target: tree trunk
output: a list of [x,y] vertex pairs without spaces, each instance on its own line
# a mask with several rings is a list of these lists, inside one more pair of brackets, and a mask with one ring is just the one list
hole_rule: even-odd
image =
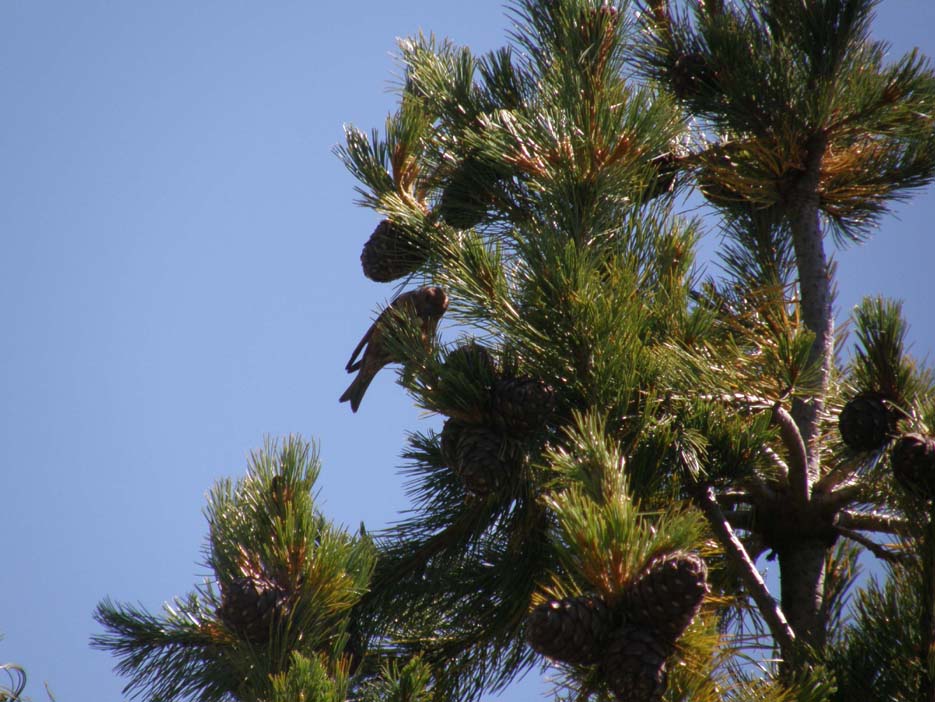
[[797,547],[785,549],[779,552],[781,599],[783,610],[796,636],[796,656],[791,660],[784,660],[783,669],[784,677],[789,677],[806,665],[813,657],[809,650],[818,652],[824,647],[826,635],[825,624],[821,617],[825,558],[828,547],[827,542],[801,542]]
[[793,403],[792,413],[808,451],[808,485],[814,484],[820,473],[820,460],[818,446],[820,435],[819,421],[830,376],[834,341],[832,271],[825,255],[819,217],[819,183],[821,163],[827,143],[825,135],[818,132],[806,141],[805,168],[789,195],[789,220],[797,266],[803,323],[815,336],[809,357],[809,362],[819,364],[821,369],[820,386],[809,400],[796,399]]
[[[804,169],[789,193],[788,204],[789,221],[797,266],[803,323],[815,336],[809,355],[809,362],[820,366],[820,382],[811,397],[794,399],[791,413],[806,448],[807,468],[801,488],[792,490],[791,499],[798,502],[803,517],[814,516],[819,507],[811,501],[812,487],[820,475],[820,420],[831,371],[834,337],[831,268],[826,258],[819,218],[819,183],[821,163],[827,144],[826,136],[818,132],[806,141]],[[797,660],[785,662],[786,673],[797,671],[814,657],[809,652],[819,653],[825,644],[825,623],[821,620],[825,558],[829,543],[824,540],[803,539],[779,551],[782,608],[800,643],[806,647],[799,650]]]

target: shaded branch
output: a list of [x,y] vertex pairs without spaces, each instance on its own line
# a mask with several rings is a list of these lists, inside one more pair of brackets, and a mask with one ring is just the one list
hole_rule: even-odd
[[838,514],[836,525],[845,529],[904,535],[910,534],[911,530],[908,521],[893,516],[876,512],[864,512],[843,511]]
[[811,488],[809,480],[808,463],[808,456],[806,446],[798,426],[790,413],[777,402],[773,406],[772,421],[779,427],[781,439],[786,449],[788,456],[789,480],[792,491],[803,504],[809,501]]
[[828,506],[835,510],[840,509],[848,505],[860,501],[866,490],[866,486],[861,482],[855,482],[844,486],[826,495],[821,498]]
[[838,526],[834,527],[838,533],[859,544],[868,550],[876,557],[887,562],[897,564],[904,564],[911,561],[911,557],[906,554],[893,551],[875,542],[858,532]]

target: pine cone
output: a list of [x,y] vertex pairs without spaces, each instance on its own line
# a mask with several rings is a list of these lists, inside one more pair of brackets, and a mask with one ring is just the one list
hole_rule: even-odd
[[614,625],[614,616],[601,596],[593,595],[554,600],[538,605],[526,618],[526,640],[535,651],[556,660],[576,664],[592,664],[598,662]]
[[456,167],[449,177],[448,183],[442,192],[438,205],[438,211],[442,220],[451,226],[460,229],[469,229],[480,223],[486,216],[489,209],[493,202],[493,190],[499,177],[496,169],[484,164],[477,156],[469,156]]
[[661,700],[667,686],[666,658],[671,654],[671,645],[663,644],[649,632],[635,627],[623,627],[613,634],[608,645],[601,664],[601,670],[605,680],[619,702],[657,702]]
[[669,192],[672,190],[679,167],[679,158],[673,153],[666,153],[652,159],[651,162],[656,170],[654,180],[649,183],[643,193],[641,198],[643,202],[647,202]]
[[468,491],[480,496],[490,494],[504,481],[509,469],[508,463],[502,456],[502,439],[499,433],[487,427],[469,425],[462,430],[458,439],[456,468]]
[[838,426],[842,439],[847,446],[856,451],[870,451],[880,449],[895,432],[897,416],[884,395],[874,392],[861,392],[846,403],[839,416]]
[[915,432],[901,436],[895,443],[891,453],[891,464],[895,479],[909,493],[925,499],[935,498],[935,438],[924,436]]
[[474,341],[470,341],[460,345],[447,354],[445,360],[445,367],[449,366],[473,376],[479,376],[489,378],[495,378],[497,372],[495,363],[488,349]]
[[673,643],[683,633],[699,610],[704,596],[708,591],[707,580],[707,569],[703,559],[693,554],[675,552],[655,558],[634,582],[625,597],[629,621],[649,626],[663,638]]
[[463,430],[468,426],[466,423],[456,419],[449,419],[445,421],[440,437],[440,452],[445,465],[460,474],[460,461],[458,451],[458,443],[461,437]]
[[673,64],[670,70],[670,78],[673,91],[679,99],[687,99],[694,96],[698,91],[702,83],[711,79],[711,73],[703,56],[696,53],[687,53],[679,56]]
[[363,247],[360,258],[364,276],[376,282],[388,282],[399,279],[416,271],[427,260],[427,251],[421,246],[404,230],[388,220],[383,220],[377,226]]
[[509,432],[517,434],[524,434],[542,427],[554,411],[556,402],[554,389],[543,381],[536,378],[524,377],[500,379],[495,385],[493,392],[493,409],[498,422],[502,426]]
[[216,614],[225,625],[253,643],[265,643],[269,640],[272,629],[284,616],[287,608],[287,592],[270,579],[260,575],[249,575],[235,579],[232,583],[221,583],[222,598]]

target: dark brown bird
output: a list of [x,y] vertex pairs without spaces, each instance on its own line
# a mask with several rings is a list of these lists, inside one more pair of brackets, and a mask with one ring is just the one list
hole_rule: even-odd
[[393,357],[392,352],[384,347],[384,337],[388,325],[400,314],[420,320],[422,340],[427,346],[434,337],[438,322],[448,307],[448,296],[442,288],[430,286],[404,293],[395,299],[378,317],[367,331],[353,352],[346,366],[347,373],[359,371],[357,376],[341,397],[340,402],[350,401],[352,411],[356,412],[367,388],[377,373],[386,365],[393,362],[402,362],[403,359]]

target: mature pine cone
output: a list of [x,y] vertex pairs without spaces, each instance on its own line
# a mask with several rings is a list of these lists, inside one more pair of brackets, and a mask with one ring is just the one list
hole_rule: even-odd
[[469,341],[460,345],[446,355],[445,364],[468,374],[492,378],[496,377],[497,372],[495,362],[488,349],[474,341]]
[[883,395],[875,392],[861,392],[846,403],[839,416],[838,424],[842,439],[847,446],[856,451],[868,451],[880,449],[895,432],[897,415]]
[[688,53],[678,57],[670,70],[670,78],[673,91],[678,98],[687,99],[694,96],[702,86],[703,82],[711,80],[711,72],[706,63],[704,57],[696,53]]
[[671,644],[663,643],[649,631],[634,627],[623,627],[612,635],[601,663],[601,670],[605,680],[619,702],[657,702],[661,700],[667,686],[666,658],[672,653]]
[[593,595],[554,600],[538,605],[526,618],[526,640],[534,650],[555,660],[576,664],[592,664],[598,662],[615,625],[614,615],[601,596]]
[[627,613],[630,621],[651,626],[661,637],[673,642],[683,633],[699,610],[704,596],[708,591],[707,580],[707,569],[704,560],[694,554],[675,552],[655,558],[633,583],[626,594]]
[[421,246],[404,230],[388,220],[383,220],[377,226],[363,247],[360,258],[364,276],[376,282],[387,282],[399,279],[416,271],[427,259],[427,250]]
[[497,171],[475,156],[469,156],[454,169],[438,203],[438,211],[443,221],[453,227],[461,229],[470,229],[482,221],[493,202],[493,190],[499,178]]
[[535,378],[503,378],[495,384],[493,392],[493,410],[497,420],[507,431],[518,434],[527,433],[543,426],[554,410],[556,402],[554,389],[542,380]]
[[464,422],[457,419],[448,418],[445,422],[440,437],[440,452],[443,460],[447,466],[456,472],[460,473],[460,460],[458,452],[458,443],[461,437],[462,432],[468,425]]
[[661,155],[652,159],[651,163],[655,166],[656,170],[655,178],[647,187],[642,195],[642,201],[647,202],[672,190],[679,167],[679,160],[678,156],[670,152]]
[[491,493],[504,481],[509,470],[509,464],[502,455],[503,444],[501,435],[495,430],[482,426],[468,425],[461,431],[457,444],[457,459],[455,468],[458,472],[468,491],[481,496]]
[[928,499],[935,497],[935,438],[915,433],[911,433],[902,436],[895,442],[891,454],[891,463],[895,479],[908,492],[921,498]]
[[281,620],[287,609],[287,591],[263,575],[248,575],[236,579],[230,583],[221,583],[222,599],[216,613],[223,623],[249,641],[256,643],[264,643],[269,640],[272,627]]

